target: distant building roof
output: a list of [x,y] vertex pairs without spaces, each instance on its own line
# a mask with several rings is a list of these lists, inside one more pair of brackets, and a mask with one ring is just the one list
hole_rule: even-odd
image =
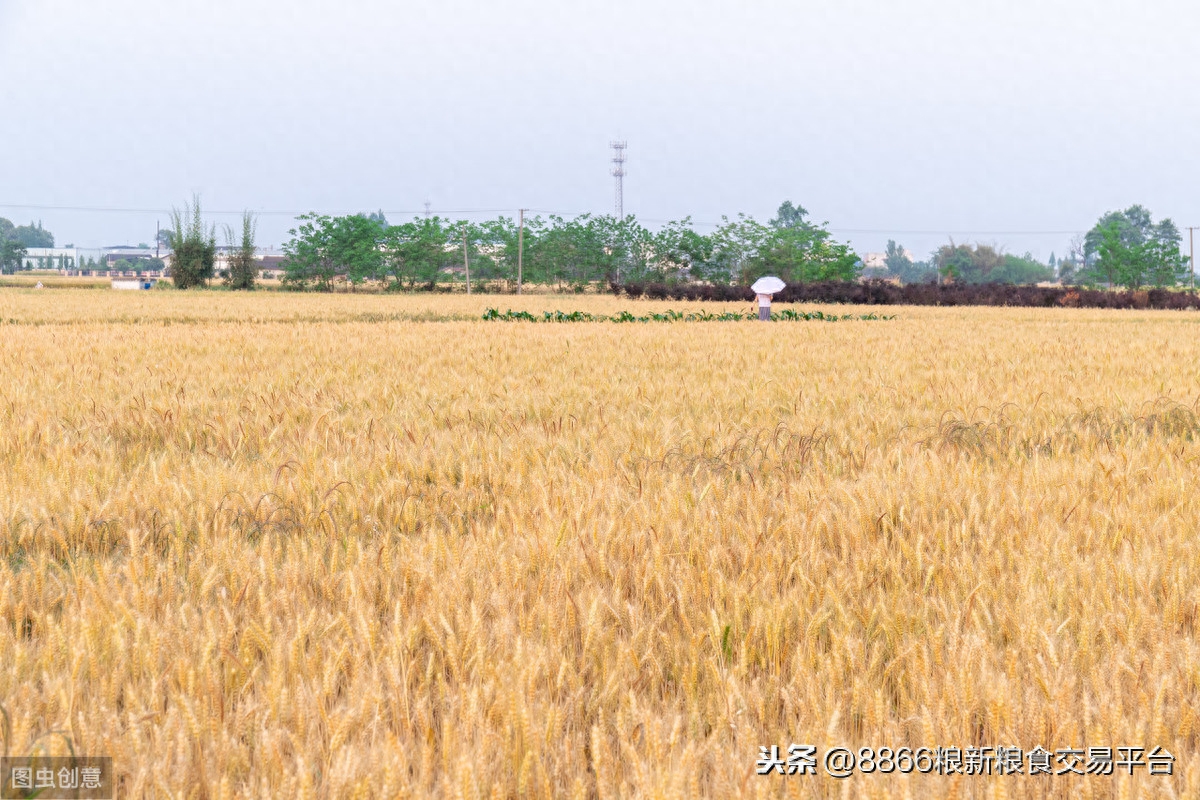
[[146,253],[138,251],[139,252],[118,252],[106,254],[105,259],[106,263],[115,263],[121,261],[149,261],[157,258],[153,252]]
[[111,247],[105,249],[105,255],[132,256],[136,256],[155,257],[156,253],[163,252],[152,247],[143,248],[139,247]]

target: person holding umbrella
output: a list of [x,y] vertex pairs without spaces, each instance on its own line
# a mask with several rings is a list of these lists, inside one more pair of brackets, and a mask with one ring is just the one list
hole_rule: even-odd
[[772,295],[784,289],[786,284],[776,276],[765,276],[756,281],[750,288],[756,295],[758,303],[760,321],[769,321]]

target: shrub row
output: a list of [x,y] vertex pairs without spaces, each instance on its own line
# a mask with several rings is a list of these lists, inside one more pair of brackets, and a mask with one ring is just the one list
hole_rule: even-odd
[[[1066,286],[1045,287],[1029,285],[995,284],[913,284],[901,286],[882,281],[789,284],[773,298],[782,303],[804,302],[873,305],[1002,306],[1161,309],[1200,309],[1200,295],[1193,291],[1178,291],[1163,289],[1109,291]],[[614,292],[634,298],[715,301],[748,301],[754,299],[754,293],[746,286],[646,283],[630,283],[611,287]]]
[[625,294],[631,298],[665,299],[699,301],[734,301],[753,300],[755,296],[748,287],[722,284],[715,285],[701,284],[677,284],[630,282],[622,284],[612,284],[610,288],[614,294]]

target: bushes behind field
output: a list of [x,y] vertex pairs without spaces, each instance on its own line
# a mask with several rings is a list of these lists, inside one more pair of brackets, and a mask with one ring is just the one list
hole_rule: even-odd
[[[802,302],[871,305],[1062,307],[1137,309],[1200,309],[1200,297],[1197,293],[1162,289],[1109,291],[1066,286],[1051,287],[1004,284],[923,284],[897,285],[883,281],[792,283],[774,297],[774,301],[786,303]],[[650,283],[630,282],[610,287],[613,292],[635,298],[710,301],[751,301],[755,294],[745,286]]]

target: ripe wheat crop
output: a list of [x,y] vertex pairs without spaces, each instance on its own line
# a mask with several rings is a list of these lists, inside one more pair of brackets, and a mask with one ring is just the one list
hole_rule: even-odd
[[[670,325],[492,323],[481,319],[488,298],[9,291],[0,294],[0,728],[8,756],[43,750],[113,757],[120,797],[522,798],[711,797],[1196,797],[1200,787],[1199,704],[1200,343],[1194,316],[1178,312],[899,308],[893,321],[782,325],[720,321]],[[795,742],[821,746],[1161,746],[1176,756],[1174,776],[952,777],[935,775],[757,776],[761,746]],[[657,307],[624,298],[517,297],[516,310],[650,314]]]

